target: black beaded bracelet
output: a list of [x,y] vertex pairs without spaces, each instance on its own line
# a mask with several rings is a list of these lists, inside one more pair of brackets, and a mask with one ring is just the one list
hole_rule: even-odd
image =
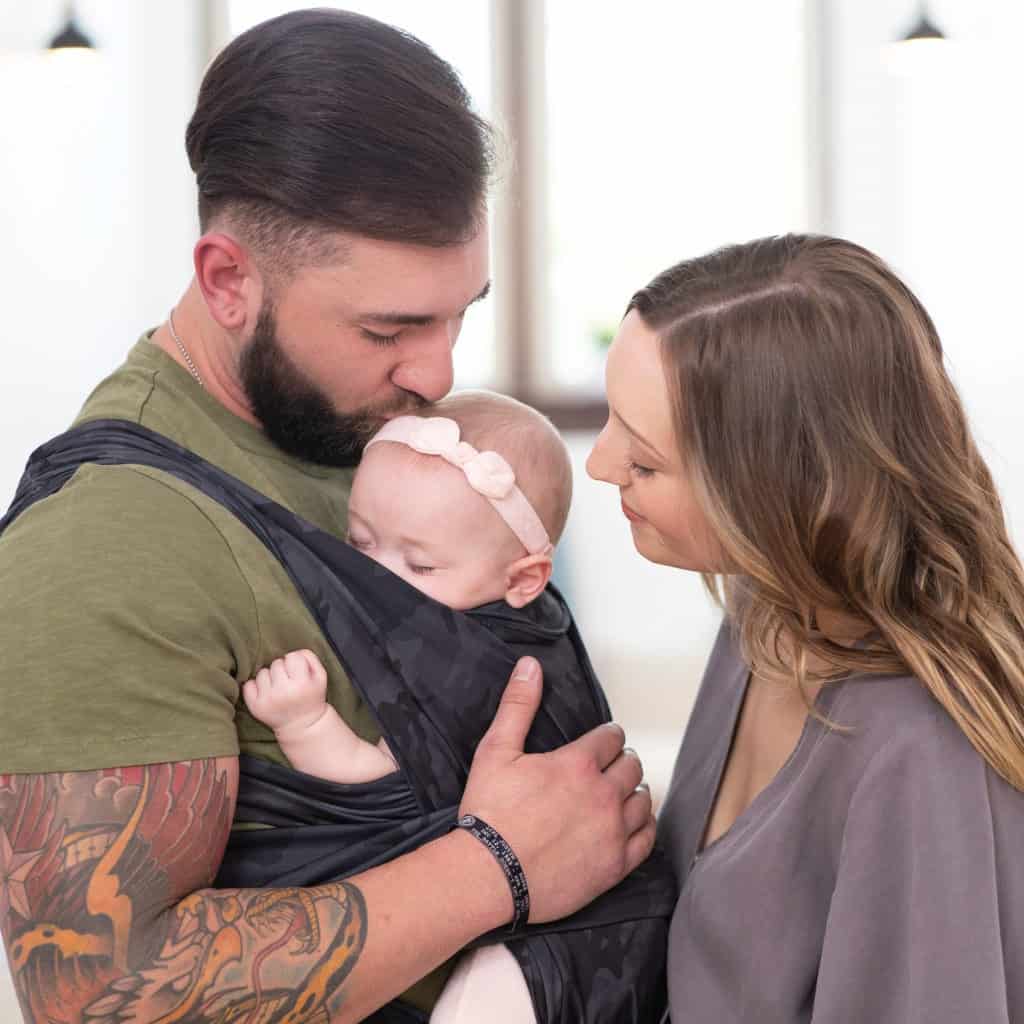
[[460,817],[455,826],[469,832],[487,847],[497,860],[505,875],[511,890],[514,907],[514,914],[512,922],[512,931],[516,932],[526,925],[529,917],[530,899],[526,877],[521,864],[509,844],[496,830],[481,819],[473,815],[468,814]]

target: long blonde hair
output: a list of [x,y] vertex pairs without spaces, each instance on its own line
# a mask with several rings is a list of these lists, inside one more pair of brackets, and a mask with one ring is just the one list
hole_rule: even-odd
[[[705,579],[736,624],[744,654],[759,671],[791,678],[801,689],[856,672],[913,674],[927,687],[993,769],[1019,790],[1024,790],[1024,570],[1010,543],[998,494],[970,433],[959,397],[944,368],[940,339],[925,308],[882,260],[856,244],[824,236],[788,235],[727,247],[668,269],[635,295],[629,305],[660,338],[681,453],[729,568],[728,576]],[[833,642],[817,628],[816,612],[826,610],[870,624],[876,640],[856,648]]]

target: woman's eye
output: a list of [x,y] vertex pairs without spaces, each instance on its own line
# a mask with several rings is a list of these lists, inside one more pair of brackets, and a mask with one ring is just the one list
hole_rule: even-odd
[[432,573],[435,567],[410,564],[410,569],[414,574],[421,575],[428,575]]
[[641,477],[650,477],[655,471],[654,469],[641,465],[631,460],[628,463],[629,470]]
[[386,335],[377,333],[365,328],[359,328],[365,338],[374,344],[380,346],[387,346],[395,343],[401,333],[400,330],[391,335]]

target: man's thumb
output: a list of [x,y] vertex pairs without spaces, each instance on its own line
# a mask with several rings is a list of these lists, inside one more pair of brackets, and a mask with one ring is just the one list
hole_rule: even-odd
[[488,745],[512,749],[517,753],[522,753],[527,735],[540,704],[542,692],[542,674],[540,664],[533,658],[525,657],[520,659],[506,688],[494,719],[483,741]]

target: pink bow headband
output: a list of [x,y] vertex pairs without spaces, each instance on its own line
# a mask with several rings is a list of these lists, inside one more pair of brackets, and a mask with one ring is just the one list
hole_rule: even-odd
[[508,462],[495,451],[479,451],[470,444],[460,440],[460,427],[454,420],[444,417],[399,416],[388,421],[367,443],[366,449],[377,442],[386,441],[404,444],[422,454],[438,456],[463,471],[469,485],[488,500],[530,554],[550,555],[553,550],[548,534],[535,510],[516,484],[514,472]]

